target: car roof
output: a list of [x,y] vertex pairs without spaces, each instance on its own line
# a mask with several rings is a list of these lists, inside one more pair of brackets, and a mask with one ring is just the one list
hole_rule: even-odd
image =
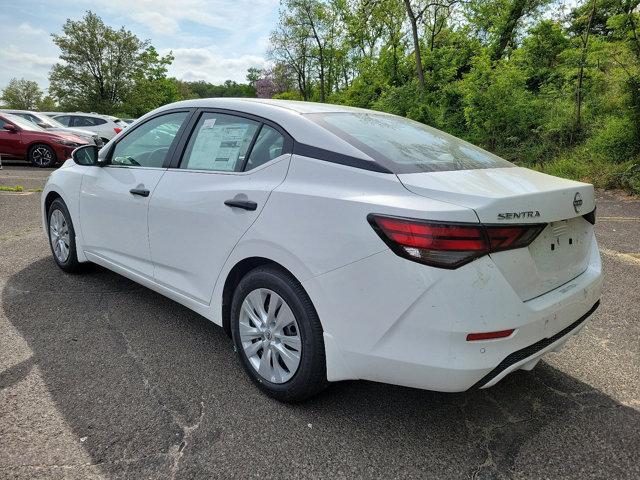
[[340,112],[370,112],[372,111],[359,108],[340,105],[311,102],[288,100],[249,98],[218,97],[214,98],[205,98],[188,100],[178,103],[185,106],[188,105],[203,108],[215,108],[225,104],[225,108],[235,108],[239,110],[246,110],[254,108],[256,106],[263,106],[274,110],[279,109],[285,109],[300,114]]
[[162,106],[140,118],[138,124],[149,116],[155,115],[164,111],[182,108],[207,108],[233,111],[257,116],[271,121],[277,124],[286,131],[299,143],[370,161],[375,161],[368,155],[311,120],[307,115],[315,113],[346,112],[372,113],[371,110],[362,109],[337,105],[298,101],[248,98],[219,97],[215,98],[194,99],[182,101]]
[[34,114],[38,114],[39,112],[34,111],[30,110],[12,109],[0,109],[0,112],[12,114],[19,113],[25,113]]

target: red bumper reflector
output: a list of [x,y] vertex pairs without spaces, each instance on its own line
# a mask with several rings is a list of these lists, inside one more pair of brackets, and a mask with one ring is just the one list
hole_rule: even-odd
[[503,338],[509,337],[514,331],[514,329],[505,330],[492,332],[474,333],[467,334],[466,341],[473,341],[494,339]]
[[114,130],[116,134],[120,133],[122,130],[122,129],[118,127],[114,127]]

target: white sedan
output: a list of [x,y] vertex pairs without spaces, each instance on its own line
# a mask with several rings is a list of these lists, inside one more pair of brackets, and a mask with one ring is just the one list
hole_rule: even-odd
[[262,390],[282,401],[300,401],[320,391],[330,381],[362,379],[442,391],[457,391],[491,386],[515,369],[532,369],[545,353],[557,350],[582,327],[599,302],[602,282],[601,262],[594,233],[595,214],[594,189],[588,184],[561,179],[519,167],[459,139],[410,120],[378,112],[313,103],[243,99],[199,99],[167,105],[146,115],[99,150],[92,146],[77,148],[72,158],[50,176],[42,197],[43,219],[56,263],[65,271],[77,271],[85,261],[99,264],[173,299],[223,327],[232,338],[245,371]]

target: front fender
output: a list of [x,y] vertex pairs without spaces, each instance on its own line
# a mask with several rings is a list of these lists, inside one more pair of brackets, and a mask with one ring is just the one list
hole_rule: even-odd
[[70,214],[76,236],[76,245],[78,261],[83,262],[87,261],[84,255],[82,231],[79,216],[79,199],[83,173],[82,168],[96,168],[94,167],[84,167],[77,165],[71,160],[67,160],[60,168],[51,173],[43,189],[41,200],[42,223],[44,232],[48,240],[48,229],[47,206],[51,201],[51,195],[57,195],[63,200]]

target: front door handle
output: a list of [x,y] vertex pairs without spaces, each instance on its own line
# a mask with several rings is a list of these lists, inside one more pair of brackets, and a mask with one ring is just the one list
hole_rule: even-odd
[[148,197],[150,193],[151,192],[147,189],[134,188],[130,190],[130,192],[131,194],[140,196],[144,197]]
[[230,207],[236,208],[240,208],[245,210],[254,211],[257,209],[257,203],[253,201],[247,200],[230,199],[225,201],[224,204]]

